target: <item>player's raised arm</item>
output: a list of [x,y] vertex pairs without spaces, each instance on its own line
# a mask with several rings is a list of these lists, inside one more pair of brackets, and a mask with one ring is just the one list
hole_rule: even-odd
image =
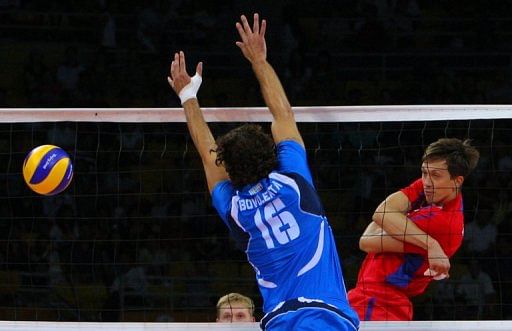
[[228,179],[228,176],[223,166],[217,166],[215,162],[216,153],[212,151],[216,149],[215,140],[204,118],[196,96],[202,81],[202,62],[198,63],[196,69],[196,74],[192,77],[189,76],[186,70],[185,54],[181,50],[179,53],[175,53],[174,58],[171,64],[170,73],[168,80],[169,84],[179,97],[184,108],[187,121],[187,125],[192,139],[201,158],[206,176],[208,186],[210,193],[219,181]]
[[260,85],[261,92],[266,104],[273,116],[274,120],[272,124],[272,132],[275,143],[285,140],[294,140],[304,145],[302,138],[298,130],[292,109],[286,95],[281,83],[276,73],[272,67],[267,61],[267,51],[265,37],[266,25],[266,21],[262,20],[260,25],[259,15],[255,12],[254,17],[253,26],[251,27],[247,19],[243,14],[240,21],[235,24],[241,38],[236,44],[250,63]]

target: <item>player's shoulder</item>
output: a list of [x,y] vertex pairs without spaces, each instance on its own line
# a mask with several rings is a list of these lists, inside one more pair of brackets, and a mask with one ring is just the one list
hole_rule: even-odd
[[226,210],[230,209],[230,204],[232,199],[236,192],[230,180],[225,180],[217,183],[215,185],[211,192],[211,197],[213,205],[218,211],[222,213],[226,212]]
[[211,192],[212,196],[222,194],[227,194],[229,195],[234,193],[234,188],[230,180],[223,180],[218,182],[217,182],[214,186]]
[[303,151],[305,151],[305,148],[303,144],[296,140],[291,138],[290,138],[288,139],[287,139],[279,141],[276,145],[278,149],[278,150],[284,148],[290,148],[297,149]]
[[429,219],[431,220],[436,218],[440,218],[444,217],[444,211],[442,207],[434,204],[430,204],[422,206],[412,210],[409,212],[408,217],[413,219],[416,220],[425,220]]

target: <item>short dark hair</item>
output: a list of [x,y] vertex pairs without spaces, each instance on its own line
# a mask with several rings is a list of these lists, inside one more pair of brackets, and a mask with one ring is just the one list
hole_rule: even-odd
[[456,138],[442,138],[430,144],[426,149],[422,158],[422,162],[429,160],[445,160],[448,166],[448,170],[452,178],[458,176],[467,177],[474,169],[477,165],[480,155],[478,150],[470,144],[472,142],[468,139],[462,141]]
[[217,139],[216,162],[217,166],[224,165],[229,177],[235,188],[241,188],[246,185],[255,183],[268,176],[270,172],[276,169],[278,165],[275,143],[270,135],[264,132],[261,126],[252,124],[245,124],[230,131]]

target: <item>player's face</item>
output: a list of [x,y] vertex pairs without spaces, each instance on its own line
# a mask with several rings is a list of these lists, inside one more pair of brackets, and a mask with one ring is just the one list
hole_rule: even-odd
[[255,320],[251,314],[250,309],[243,307],[230,307],[229,305],[225,305],[221,307],[219,317],[217,318],[217,322],[231,323],[250,322],[254,322]]
[[421,169],[425,196],[428,203],[443,204],[455,198],[459,192],[463,179],[462,175],[452,178],[448,170],[448,166],[445,160],[428,160],[423,163]]

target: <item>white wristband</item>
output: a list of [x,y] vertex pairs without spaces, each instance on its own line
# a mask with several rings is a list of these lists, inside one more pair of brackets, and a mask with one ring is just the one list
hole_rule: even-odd
[[197,98],[197,96],[196,96],[202,82],[202,78],[197,72],[191,79],[191,81],[179,92],[179,96],[182,105],[188,100],[193,98]]

